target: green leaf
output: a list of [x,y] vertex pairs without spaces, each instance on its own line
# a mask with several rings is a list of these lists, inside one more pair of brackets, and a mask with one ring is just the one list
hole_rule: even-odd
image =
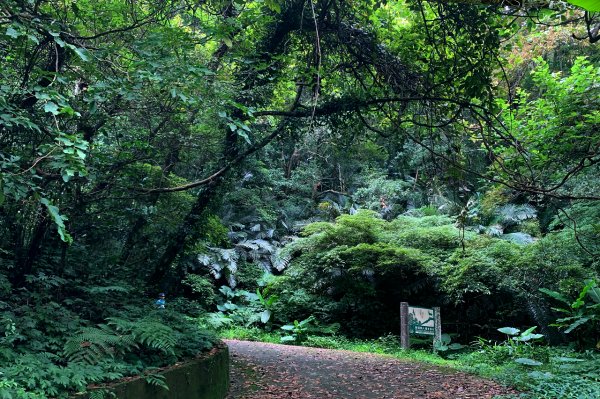
[[77,116],[81,115],[72,108],[72,107],[67,105],[61,108],[59,113],[61,114],[65,114],[69,116]]
[[66,42],[65,42],[61,39],[57,37],[54,39],[56,43],[57,44],[61,47],[65,47],[66,46]]
[[70,44],[66,45],[71,49],[78,55],[81,60],[85,62],[89,61],[88,50],[84,48],[75,46]]
[[278,0],[265,0],[264,4],[272,11],[277,13],[281,13],[281,5],[280,5]]
[[547,288],[539,288],[539,291],[553,298],[566,304],[570,306],[571,305],[571,301],[567,298],[558,292],[546,289]]
[[510,327],[503,327],[496,330],[498,331],[505,334],[510,335],[518,335],[520,332],[520,330],[516,328]]
[[522,333],[521,335],[524,336],[530,335],[537,327],[538,326],[535,326],[531,327]]
[[529,334],[520,336],[516,337],[511,338],[516,341],[522,342],[526,342],[532,340],[543,338],[545,336],[542,334]]
[[11,26],[9,26],[6,31],[6,35],[12,38],[18,38],[20,34],[20,33]]
[[517,363],[530,366],[539,366],[543,364],[542,362],[536,361],[532,359],[526,358],[518,358],[514,360]]
[[600,0],[567,0],[568,3],[575,5],[584,9],[588,11],[600,11]]
[[44,111],[47,112],[54,114],[52,115],[57,115],[59,114],[58,105],[53,102],[47,102],[44,107]]
[[580,318],[569,326],[565,331],[565,334],[567,334],[571,332],[580,326],[588,322],[591,318],[592,317],[582,317]]
[[590,285],[590,289],[587,294],[590,296],[595,303],[600,304],[600,288],[596,285],[595,281],[588,280],[587,282],[586,280],[586,284]]
[[446,334],[442,334],[441,339],[441,341],[442,343],[447,345],[448,344],[451,342],[451,338],[450,335]]
[[266,310],[262,312],[260,316],[261,318],[261,322],[264,324],[266,324],[269,320],[271,317],[271,312],[268,310]]
[[50,216],[53,220],[58,230],[59,235],[62,241],[70,244],[74,241],[67,231],[64,222],[69,218],[60,214],[58,207],[54,206],[48,199],[42,198],[40,201],[46,208]]
[[545,380],[553,378],[554,376],[552,373],[548,372],[533,371],[527,374],[534,379],[543,379]]

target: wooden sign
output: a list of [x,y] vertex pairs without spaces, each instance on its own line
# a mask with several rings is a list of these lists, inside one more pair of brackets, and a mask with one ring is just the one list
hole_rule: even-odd
[[402,348],[407,349],[410,347],[410,334],[430,335],[434,336],[434,341],[441,341],[441,321],[440,308],[438,307],[431,308],[415,307],[411,306],[406,302],[402,302],[400,305],[400,328],[401,344]]

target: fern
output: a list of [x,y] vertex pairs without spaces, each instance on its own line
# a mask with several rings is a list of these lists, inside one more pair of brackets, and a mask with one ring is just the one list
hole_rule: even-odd
[[136,321],[132,321],[116,318],[108,318],[109,325],[113,326],[118,332],[132,336],[136,345],[142,345],[157,350],[165,354],[172,355],[177,342],[174,330],[170,327],[157,320],[149,319],[144,319]]
[[277,270],[281,272],[282,271],[288,267],[291,260],[291,255],[288,253],[282,253],[282,251],[278,250],[270,256],[270,261],[272,266]]
[[520,205],[512,204],[508,204],[501,207],[497,210],[497,214],[501,220],[500,221],[504,226],[518,224],[526,220],[535,218],[537,215],[537,211],[531,206],[526,204]]
[[116,394],[113,392],[106,389],[96,389],[91,391],[90,391],[88,395],[89,399],[98,399],[115,398]]
[[107,324],[101,324],[96,327],[89,327],[81,328],[78,333],[67,340],[64,346],[64,355],[71,361],[92,364],[97,364],[106,359],[113,359],[124,355],[132,350],[144,347],[156,350],[166,355],[175,355],[175,348],[177,344],[177,336],[174,330],[170,327],[157,320],[145,319],[133,321],[117,318],[109,318]]
[[252,241],[259,247],[259,248],[268,252],[269,253],[271,253],[275,251],[275,247],[270,243],[267,241],[263,239],[256,239]]
[[[237,284],[238,265],[240,261],[252,262],[259,266],[267,272],[282,271],[289,265],[290,257],[279,252],[289,237],[282,240],[275,239],[275,229],[267,229],[258,222],[248,226],[237,223],[231,225],[232,230],[229,237],[233,243],[234,248],[207,247],[208,253],[197,255],[197,260],[200,265],[207,267],[212,276],[216,279],[225,278],[230,287],[235,288]],[[246,229],[246,231],[233,231],[236,229]]]
[[211,264],[212,260],[211,256],[207,254],[201,254],[197,255],[197,258],[200,263],[205,266],[209,266]]
[[77,334],[69,338],[64,345],[64,354],[70,361],[81,362],[91,364],[96,364],[107,358],[113,358],[117,355],[131,350],[137,347],[134,337],[129,334],[118,334],[107,325],[102,324],[97,327],[85,327],[80,329]]
[[177,343],[176,336],[174,330],[170,327],[157,321],[147,320],[143,320],[143,321],[136,323],[133,332],[133,334],[138,342],[146,346],[160,351],[166,354],[173,355],[175,354],[174,350]]
[[165,376],[161,374],[153,373],[145,376],[145,381],[150,385],[154,386],[159,387],[167,391],[169,391],[169,387],[166,382]]
[[259,246],[252,240],[244,240],[236,244],[238,246],[249,250],[254,251],[259,249]]
[[237,272],[239,257],[239,253],[234,249],[225,249],[217,248],[217,252],[226,263],[226,267],[233,275]]

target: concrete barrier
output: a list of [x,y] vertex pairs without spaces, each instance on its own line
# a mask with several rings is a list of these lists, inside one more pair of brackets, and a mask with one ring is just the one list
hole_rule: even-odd
[[[229,386],[229,355],[227,346],[223,344],[201,357],[174,365],[160,372],[164,377],[169,390],[147,383],[144,377],[136,377],[130,380],[116,383],[102,389],[115,393],[117,399],[223,399],[227,394]],[[75,395],[77,399],[90,397],[90,392],[82,395]]]

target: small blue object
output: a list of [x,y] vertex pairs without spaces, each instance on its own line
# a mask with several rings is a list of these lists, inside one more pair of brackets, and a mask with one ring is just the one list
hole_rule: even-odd
[[159,300],[158,298],[155,302],[155,304],[158,308],[163,309],[165,308],[166,301],[165,300],[165,295],[164,293],[160,293],[159,296]]

